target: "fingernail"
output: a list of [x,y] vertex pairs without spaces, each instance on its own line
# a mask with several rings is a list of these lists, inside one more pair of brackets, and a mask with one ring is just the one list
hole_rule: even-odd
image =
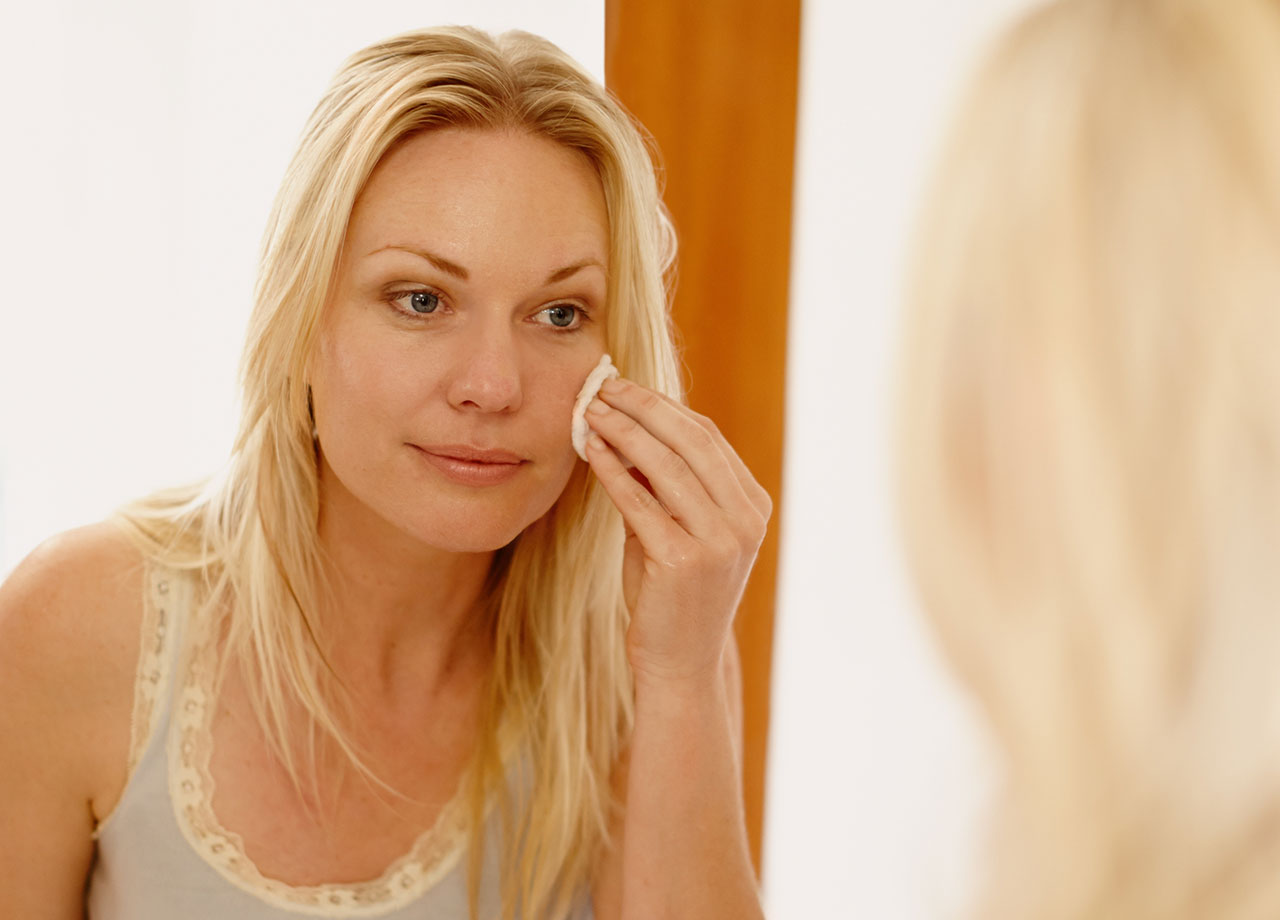
[[601,387],[601,391],[610,395],[615,395],[620,393],[626,388],[626,384],[621,378],[610,378],[604,382]]
[[585,411],[589,414],[602,415],[609,411],[609,407],[598,399],[593,399],[588,405]]
[[598,435],[592,433],[587,440],[587,445],[590,449],[599,450],[603,450],[606,445],[602,438]]

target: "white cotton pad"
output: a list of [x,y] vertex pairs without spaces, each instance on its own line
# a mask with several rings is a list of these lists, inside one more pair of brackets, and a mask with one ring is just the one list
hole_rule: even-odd
[[582,459],[586,460],[585,450],[586,440],[590,432],[585,416],[586,408],[595,397],[606,380],[620,376],[618,370],[612,363],[611,356],[605,353],[586,379],[576,399],[572,413],[571,438],[574,449]]

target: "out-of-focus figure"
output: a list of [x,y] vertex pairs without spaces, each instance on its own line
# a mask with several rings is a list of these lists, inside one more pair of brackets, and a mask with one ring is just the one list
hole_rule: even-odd
[[900,387],[898,462],[908,555],[926,610],[954,669],[976,698],[1005,768],[976,911],[984,919],[1280,918],[1280,248],[1280,3],[1269,0],[1067,0],[1038,9],[1020,21],[995,48],[961,111],[923,214],[911,278]]

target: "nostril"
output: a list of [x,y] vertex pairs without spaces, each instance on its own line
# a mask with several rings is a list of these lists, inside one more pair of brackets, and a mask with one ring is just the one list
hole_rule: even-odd
[[449,389],[450,402],[457,407],[489,412],[509,411],[520,406],[522,390],[518,375],[510,374],[477,373],[474,369],[455,378]]

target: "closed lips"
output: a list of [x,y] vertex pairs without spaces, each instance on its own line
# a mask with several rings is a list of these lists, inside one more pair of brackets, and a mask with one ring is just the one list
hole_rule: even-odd
[[440,475],[462,486],[475,487],[493,486],[510,481],[519,475],[527,461],[518,455],[506,450],[477,448],[464,445],[433,445],[426,447],[411,445],[419,456]]
[[440,457],[472,463],[493,464],[507,464],[512,465],[524,462],[524,458],[511,452],[499,449],[485,449],[459,445],[436,445],[426,446],[412,445],[425,452]]

